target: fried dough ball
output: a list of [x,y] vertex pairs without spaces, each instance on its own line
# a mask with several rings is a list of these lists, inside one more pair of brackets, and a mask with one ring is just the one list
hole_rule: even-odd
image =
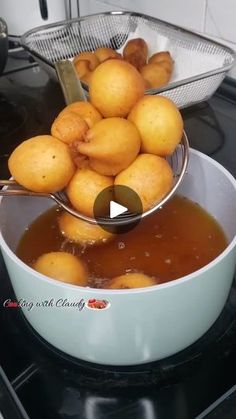
[[123,53],[123,55],[124,59],[134,66],[139,70],[145,65],[147,61],[148,51],[148,47],[145,41],[141,38],[138,38],[128,41],[124,48]]
[[148,88],[159,88],[166,85],[169,81],[170,79],[170,75],[162,65],[157,63],[151,63],[153,64],[148,64],[141,68],[140,72],[144,79]]
[[89,85],[92,73],[90,63],[88,60],[77,60],[74,65],[77,73],[81,81],[88,85]]
[[93,209],[94,203],[99,193],[104,189],[108,187],[113,185],[113,177],[104,176],[96,172],[90,168],[84,167],[77,170],[71,180],[67,188],[67,194],[74,208],[83,214],[92,217],[94,217]]
[[11,174],[18,183],[28,189],[37,192],[44,192],[46,193],[59,191],[65,188],[75,172],[75,168],[68,146],[59,140],[49,135],[40,135],[27,140],[21,143],[12,153],[8,161],[8,166]]
[[94,71],[92,75],[89,89],[89,93],[91,102],[100,113],[105,117],[126,117],[127,115],[138,100],[144,95],[145,89],[144,81],[137,69],[127,62],[123,60],[115,59],[109,59],[99,65]]
[[81,245],[94,245],[98,244],[105,243],[113,237],[113,234],[105,230],[96,224],[91,224],[75,217],[64,211],[60,216],[58,220],[60,230],[63,235],[70,240]]
[[147,59],[148,52],[148,48],[147,44],[144,39],[140,38],[134,38],[136,39],[132,39],[127,42],[123,50],[123,56],[125,57],[137,51],[142,51],[143,55],[147,55],[146,56]]
[[85,60],[89,61],[89,70],[92,71],[99,65],[99,61],[95,54],[92,52],[85,51],[80,53],[76,56],[74,58],[73,62],[76,67],[79,60]]
[[65,143],[69,144],[75,141],[81,141],[84,139],[85,135],[89,128],[86,122],[75,113],[76,112],[69,111],[65,112],[61,112],[58,116],[54,121],[51,128],[51,135],[57,138]]
[[129,55],[125,58],[125,61],[129,62],[132,65],[139,71],[140,71],[142,67],[146,65],[146,59],[142,54],[141,52],[137,51]]
[[170,54],[169,51],[163,51],[154,54],[149,58],[148,63],[151,64],[156,63],[161,65],[169,74],[171,76],[173,69],[173,63],[174,63]]
[[77,146],[77,142],[73,142],[69,144],[69,148],[71,156],[76,167],[77,168],[88,167],[89,165],[89,159],[85,156],[78,152]]
[[138,72],[145,65],[147,61],[148,51],[148,47],[145,41],[141,38],[138,38],[128,41],[123,51],[123,55],[124,59],[132,65],[137,68]]
[[176,147],[181,140],[183,133],[183,119],[176,105],[169,99],[159,95],[155,96],[148,95],[143,98],[134,106],[127,118],[134,123],[140,132],[142,140],[141,149],[142,152],[156,154],[160,156],[164,156],[171,155],[174,151]]
[[107,60],[108,59],[120,59],[122,58],[121,54],[111,48],[107,47],[98,47],[94,52],[94,53],[98,59],[100,63],[101,63]]
[[87,73],[91,71],[90,68],[90,62],[87,60],[78,60],[74,62],[74,65],[77,73],[80,79],[87,74]]
[[164,68],[167,72],[169,75],[169,77],[170,79],[173,71],[173,61],[162,61],[158,63],[156,64],[158,64]]
[[98,111],[90,102],[84,101],[77,101],[65,107],[61,113],[64,113],[68,111],[71,111],[75,113],[86,122],[89,128],[90,128],[96,123],[102,119],[101,115]]
[[164,61],[168,61],[172,62],[173,61],[171,55],[169,51],[163,51],[155,53],[149,58],[148,63],[159,63]]
[[[173,182],[173,175],[171,167],[164,158],[150,154],[140,154],[131,165],[116,176],[115,181],[115,185],[123,185],[131,188],[136,192],[141,200],[143,208],[143,211],[147,211],[160,201],[171,189]],[[116,200],[122,204],[122,194],[118,195],[116,191]]]
[[155,279],[144,274],[140,273],[129,273],[113,278],[108,284],[108,288],[111,289],[124,289],[137,288],[141,288],[150,286],[157,285],[157,283]]
[[134,124],[124,118],[115,117],[111,118],[107,118],[102,120],[93,126],[87,133],[83,142],[78,142],[78,151],[90,158],[90,166],[98,172],[104,175],[115,175],[127,167],[134,161],[139,152],[141,143],[140,135]]
[[63,252],[50,252],[42,255],[38,258],[33,267],[36,271],[51,278],[55,279],[62,282],[73,284],[73,285],[86,286],[88,281],[88,274],[86,269],[83,263],[79,259],[79,258],[69,253]]

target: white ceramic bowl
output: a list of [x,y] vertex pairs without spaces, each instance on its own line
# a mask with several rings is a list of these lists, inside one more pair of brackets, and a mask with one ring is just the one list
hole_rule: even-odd
[[[68,354],[86,361],[110,365],[135,365],[158,360],[171,355],[187,347],[203,335],[215,321],[224,307],[233,279],[236,261],[235,247],[236,243],[236,181],[221,165],[199,152],[191,150],[188,171],[178,192],[197,202],[216,218],[222,226],[229,240],[229,245],[215,260],[194,273],[168,283],[147,288],[128,290],[105,290],[79,287],[62,283],[48,278],[38,273],[23,263],[14,253],[19,240],[25,229],[36,217],[52,205],[51,201],[43,198],[3,198],[0,203],[0,243],[3,255],[17,299],[33,303],[33,307],[22,307],[24,315],[37,332],[52,345]],[[110,303],[106,310],[94,310],[84,306],[82,310],[77,307],[91,298],[104,299]],[[51,300],[51,306],[37,307],[37,303]],[[73,307],[62,306],[65,299],[68,303],[78,305]]]

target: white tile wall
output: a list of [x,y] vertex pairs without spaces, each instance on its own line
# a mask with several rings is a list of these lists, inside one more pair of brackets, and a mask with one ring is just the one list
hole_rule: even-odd
[[225,38],[223,39],[234,41],[236,45],[236,21],[235,23],[236,17],[236,0],[207,0],[206,7],[205,24],[205,28],[206,32],[210,34],[215,35],[220,38]]
[[[80,15],[83,16],[89,14],[97,13],[102,12],[113,11],[117,11],[125,9],[123,8],[118,5],[114,6],[99,0],[80,0]],[[117,1],[117,5],[119,2],[120,1]]]
[[[80,0],[80,11],[81,15],[114,10],[123,10],[121,9],[132,10],[154,16],[161,19],[190,29],[210,36],[236,50],[236,0],[100,0]],[[236,63],[230,75],[236,78]]]
[[[210,35],[215,39],[223,43],[236,50],[236,0],[206,0],[205,23],[204,32]],[[236,79],[236,64],[229,74]]]
[[204,26],[204,18],[205,0],[101,0],[80,0],[81,15],[92,13],[100,11],[123,10],[121,9],[131,10],[153,16],[184,27],[191,27],[192,29],[202,31]]

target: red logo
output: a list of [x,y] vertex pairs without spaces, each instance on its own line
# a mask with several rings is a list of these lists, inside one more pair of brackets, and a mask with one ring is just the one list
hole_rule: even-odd
[[10,299],[6,300],[5,300],[3,304],[4,307],[11,308],[18,308],[19,306],[18,302],[10,300]]
[[100,310],[108,308],[110,305],[110,303],[106,300],[100,300],[96,299],[92,298],[94,299],[89,299],[86,304],[86,307],[90,309],[96,309]]

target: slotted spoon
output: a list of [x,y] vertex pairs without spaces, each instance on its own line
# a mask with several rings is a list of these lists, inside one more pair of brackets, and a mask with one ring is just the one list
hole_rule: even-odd
[[[172,189],[155,206],[141,214],[132,214],[130,213],[118,216],[113,219],[109,217],[101,218],[101,224],[106,225],[122,225],[132,223],[138,219],[143,218],[153,213],[164,205],[174,194],[181,182],[186,171],[189,157],[189,144],[185,131],[180,143],[173,154],[167,159],[172,169],[174,181]],[[0,180],[0,186],[8,187],[0,190],[0,196],[32,196],[48,198],[53,200],[66,211],[72,215],[80,219],[93,224],[97,224],[98,219],[86,216],[75,210],[73,207],[64,191],[53,193],[48,193],[34,192],[26,189],[13,180]],[[64,95],[65,101],[67,105],[76,101],[86,100],[86,97],[73,65],[73,63],[68,60],[65,60],[56,62],[55,65],[59,81]]]

